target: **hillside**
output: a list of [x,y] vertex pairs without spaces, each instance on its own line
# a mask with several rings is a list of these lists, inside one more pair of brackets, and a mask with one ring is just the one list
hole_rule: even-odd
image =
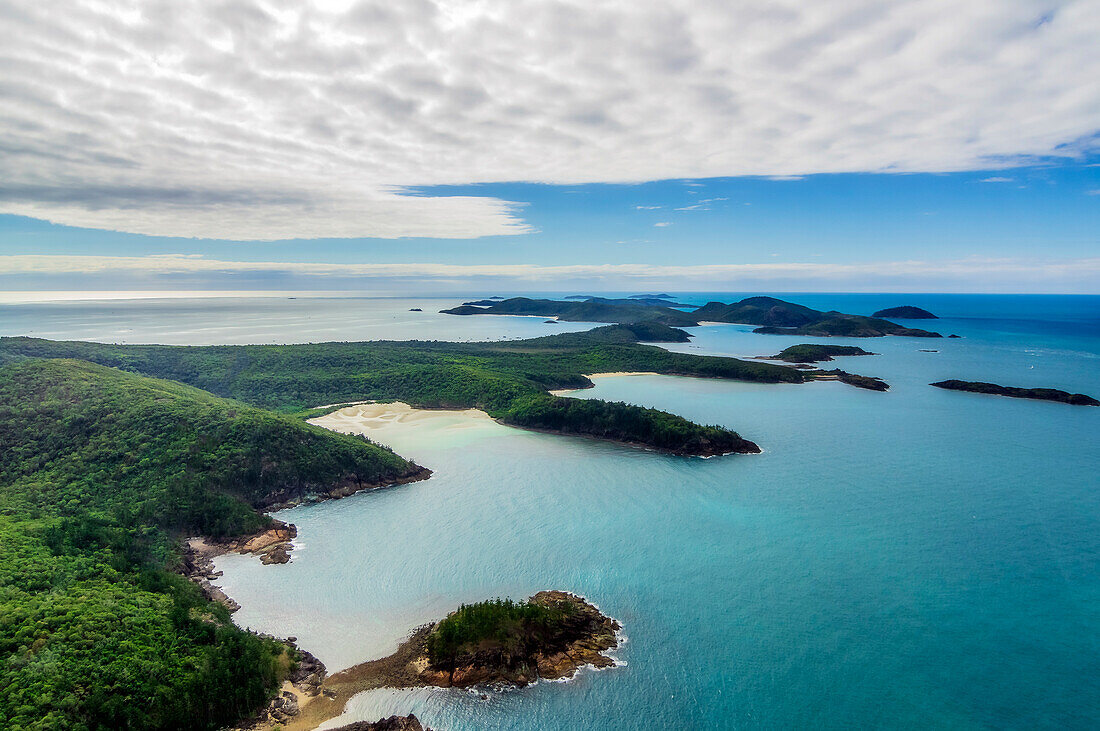
[[702,321],[759,325],[755,332],[765,334],[784,334],[823,337],[879,337],[888,335],[918,337],[941,337],[938,333],[918,329],[906,328],[884,319],[831,311],[825,312],[770,297],[759,296],[747,298],[731,305],[712,301],[690,314]]
[[194,585],[171,571],[178,565],[177,538],[189,534],[220,536],[250,533],[271,522],[255,509],[272,501],[349,481],[386,482],[420,468],[361,438],[339,435],[188,387],[73,360],[30,361],[0,368],[0,714],[9,728],[62,729],[210,729],[231,723],[264,703],[296,660],[292,649],[235,628],[224,609],[205,600]]
[[616,300],[593,298],[583,301],[564,301],[518,297],[500,301],[484,300],[469,303],[440,312],[457,315],[534,315],[542,317],[554,317],[566,321],[620,323],[629,323],[651,321],[672,326],[694,326],[699,322],[691,313],[685,313],[661,303],[641,303],[630,300]]
[[639,371],[773,383],[801,383],[807,379],[793,368],[728,358],[680,354],[634,342],[660,324],[646,323],[640,325],[603,327],[592,331],[497,343],[397,342],[332,343],[278,346],[126,346],[16,338],[0,338],[0,361],[29,357],[79,358],[152,376],[185,382],[220,396],[236,398],[261,407],[293,412],[324,404],[369,400],[399,400],[421,408],[480,408],[507,424],[639,444],[679,454],[714,454],[722,445],[756,451],[730,430],[696,425],[672,414],[625,404],[560,398],[547,395],[548,390],[592,386],[585,373]]
[[691,327],[703,322],[746,324],[759,326],[754,332],[765,334],[785,334],[824,337],[880,337],[888,335],[918,337],[941,337],[938,333],[902,326],[884,319],[815,309],[767,296],[753,296],[734,303],[710,302],[692,311],[686,312],[669,306],[661,300],[648,300],[642,305],[631,299],[587,298],[583,301],[563,301],[540,299],[516,298],[501,301],[489,300],[474,301],[441,312],[458,315],[534,315],[572,321],[603,322],[623,324],[654,322],[674,327]]

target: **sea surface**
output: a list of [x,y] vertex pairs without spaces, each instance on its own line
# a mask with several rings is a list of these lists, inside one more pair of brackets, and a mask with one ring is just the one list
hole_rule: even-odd
[[[961,335],[961,339],[815,339],[757,335],[737,325],[701,326],[677,351],[751,356],[772,354],[797,341],[856,344],[880,355],[837,360],[837,367],[887,380],[892,390],[879,394],[835,382],[765,385],[657,376],[608,377],[575,396],[629,401],[732,427],[764,448],[764,454],[703,459],[675,457],[590,440],[527,432],[457,415],[376,429],[372,436],[435,471],[430,480],[280,512],[300,528],[291,564],[263,566],[254,557],[226,556],[217,561],[225,591],[243,605],[235,620],[256,630],[293,636],[335,670],[391,652],[410,630],[466,602],[497,596],[522,598],[546,587],[580,592],[623,623],[627,643],[615,652],[622,666],[520,690],[479,695],[457,690],[374,691],[356,696],[340,723],[412,711],[435,729],[1073,728],[1100,728],[1100,409],[938,390],[926,384],[946,377],[1058,388],[1100,396],[1100,297],[786,294],[781,297],[813,306],[860,313],[901,303],[926,307],[945,319],[910,324]],[[0,333],[134,342],[289,342],[375,338],[498,339],[588,327],[546,324],[535,318],[443,316],[430,312],[453,303],[440,300],[282,299],[0,306]],[[687,302],[740,298],[736,294],[677,295]]]

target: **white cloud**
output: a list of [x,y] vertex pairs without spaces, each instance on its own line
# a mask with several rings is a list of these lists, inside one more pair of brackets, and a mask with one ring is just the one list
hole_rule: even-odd
[[1100,195],[1100,189],[1094,189],[1086,191],[1086,195]]
[[1014,182],[1014,178],[1001,176],[992,176],[980,180],[979,182],[986,183],[1003,183]]
[[1034,156],[1078,154],[1096,132],[1100,115],[1099,3],[1089,0],[973,0],[962,7],[951,0],[730,3],[692,1],[583,3],[578,0],[411,0],[400,2],[329,0],[312,10],[297,0],[74,0],[60,13],[52,3],[12,0],[0,5],[5,41],[0,47],[0,210],[82,226],[171,235],[241,238],[410,235],[463,237],[526,232],[519,210],[489,198],[403,195],[407,186],[525,180],[552,183],[621,182],[751,175],[788,179],[814,173],[864,171],[952,171],[1001,167]]
[[637,210],[657,210],[663,208],[663,206],[657,205],[636,205],[635,208]]
[[662,222],[658,222],[654,223],[654,227],[668,227],[672,225],[672,222],[663,221]]
[[666,279],[686,282],[750,276],[756,279],[798,278],[827,279],[861,277],[982,277],[1001,275],[1021,275],[1043,281],[1067,277],[1100,276],[1100,258],[1051,260],[1012,258],[967,257],[963,259],[886,261],[853,263],[781,262],[738,264],[663,265],[653,264],[590,264],[568,265],[403,263],[340,263],[220,260],[192,254],[164,254],[147,256],[47,255],[0,255],[0,271],[7,275],[40,274],[90,274],[136,272],[151,274],[281,272],[321,277],[339,276],[440,278],[504,277],[535,281],[551,281],[565,277],[591,276],[631,279]]

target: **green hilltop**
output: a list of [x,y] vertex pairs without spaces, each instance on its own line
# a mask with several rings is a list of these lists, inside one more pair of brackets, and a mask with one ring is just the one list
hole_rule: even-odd
[[208,602],[191,582],[173,572],[179,565],[178,540],[183,535],[235,536],[265,528],[271,521],[258,510],[276,500],[349,481],[390,482],[419,468],[382,447],[182,385],[74,360],[30,360],[0,368],[0,659],[0,715],[12,729],[209,729],[231,724],[265,702],[295,660],[293,649],[235,628],[223,607]]

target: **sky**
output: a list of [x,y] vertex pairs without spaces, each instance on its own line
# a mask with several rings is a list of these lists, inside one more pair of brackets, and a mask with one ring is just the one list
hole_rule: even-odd
[[244,1],[72,0],[63,14],[51,3],[0,0],[0,23],[9,31],[0,49],[0,290],[360,290],[372,293],[581,290],[1032,292],[1100,293],[1100,2],[1015,0],[779,2],[569,2],[554,0]]

